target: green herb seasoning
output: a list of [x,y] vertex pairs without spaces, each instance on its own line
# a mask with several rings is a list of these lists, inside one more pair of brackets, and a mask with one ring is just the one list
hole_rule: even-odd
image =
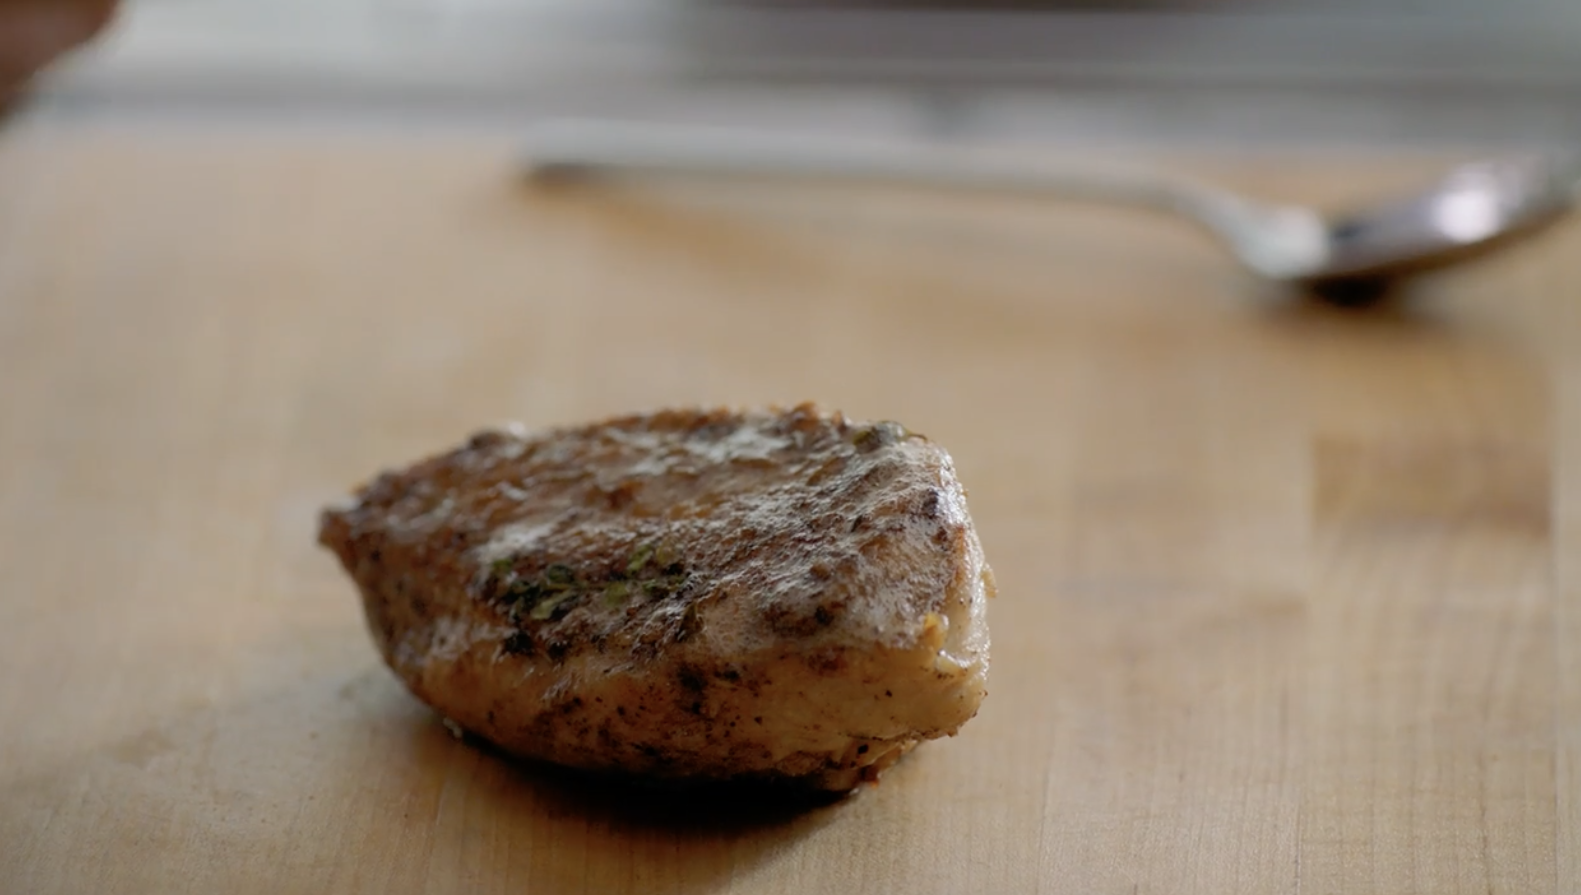
[[656,541],[639,545],[622,567],[593,574],[580,574],[568,564],[554,563],[547,566],[538,575],[523,576],[515,571],[517,558],[502,558],[489,565],[500,602],[506,604],[511,622],[526,620],[547,621],[562,615],[584,601],[599,599],[605,607],[621,607],[638,595],[646,599],[664,599],[674,597],[686,587],[690,577],[682,565],[679,552],[670,546]]
[[603,595],[605,604],[612,607],[619,606],[625,603],[630,598],[630,589],[627,583],[623,581],[615,581],[606,586]]
[[673,573],[642,581],[641,585],[646,595],[660,598],[674,596],[683,588],[689,579],[685,573]]
[[910,435],[909,431],[897,423],[886,421],[859,428],[851,437],[852,444],[861,452],[865,453],[894,444]]
[[544,596],[546,590],[538,579],[516,579],[510,583],[503,593],[506,599],[516,602],[534,602]]
[[529,613],[529,618],[540,621],[548,620],[561,605],[573,600],[578,594],[574,591],[569,590],[548,597],[539,601],[534,605]]
[[536,620],[546,620],[560,607],[580,596],[581,592],[575,573],[570,567],[562,564],[554,564],[546,568],[540,575],[530,578],[511,578],[502,591],[502,599],[509,604],[509,618],[515,623],[524,616]]
[[625,568],[628,575],[635,575],[644,569],[657,551],[655,544],[649,543],[638,548]]
[[661,569],[668,570],[679,565],[679,554],[667,544],[660,544],[654,552],[653,557],[655,564]]

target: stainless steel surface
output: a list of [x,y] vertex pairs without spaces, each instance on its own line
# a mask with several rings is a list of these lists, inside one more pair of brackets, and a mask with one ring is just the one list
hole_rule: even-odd
[[983,190],[1125,205],[1171,213],[1199,224],[1216,237],[1250,270],[1271,280],[1317,287],[1337,281],[1380,280],[1443,266],[1554,220],[1571,206],[1581,185],[1581,160],[1567,156],[1494,159],[1462,167],[1420,194],[1362,209],[1330,221],[1311,208],[1259,202],[1214,186],[1157,172],[1057,167],[1024,156],[1010,157],[917,142],[876,143],[728,129],[594,121],[559,121],[538,124],[526,136],[523,161],[530,176],[563,179],[635,175],[784,177],[877,182],[954,189]]

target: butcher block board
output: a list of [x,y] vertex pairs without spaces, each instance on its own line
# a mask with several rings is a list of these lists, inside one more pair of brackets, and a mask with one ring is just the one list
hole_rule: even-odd
[[[1277,299],[1191,231],[1123,212],[870,189],[681,184],[543,190],[518,180],[509,139],[246,133],[39,123],[0,134],[0,885],[5,893],[427,892],[1567,893],[1581,886],[1581,228],[1570,223],[1487,263],[1424,283],[1396,304],[1364,312]],[[750,793],[694,797],[593,783],[514,763],[453,737],[380,666],[348,580],[314,540],[316,511],[372,472],[450,446],[480,426],[514,418],[536,427],[667,405],[793,403],[805,399],[924,431],[952,451],[997,581],[989,700],[957,737],[929,744],[850,799],[809,808]],[[1442,159],[1160,159],[1262,194],[1335,204],[1427,175]]]

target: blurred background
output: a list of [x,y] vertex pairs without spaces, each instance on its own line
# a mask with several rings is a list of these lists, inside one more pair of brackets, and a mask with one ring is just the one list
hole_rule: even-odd
[[508,127],[537,115],[578,114],[990,139],[1384,148],[1429,146],[1457,151],[1581,139],[1581,2],[1558,0],[1073,0],[1056,3],[755,2],[711,0],[133,0],[101,41],[50,71],[37,87],[30,114],[264,116],[346,123],[424,119],[468,126]]

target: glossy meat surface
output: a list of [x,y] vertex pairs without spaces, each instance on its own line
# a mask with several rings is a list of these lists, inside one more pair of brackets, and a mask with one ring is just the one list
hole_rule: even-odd
[[471,732],[519,755],[575,767],[671,778],[789,778],[840,791],[876,774],[922,740],[952,734],[975,714],[985,694],[989,640],[984,613],[994,587],[947,452],[894,423],[860,424],[806,405],[787,411],[667,411],[530,434],[519,430],[485,431],[451,452],[376,478],[345,504],[324,511],[319,540],[337,554],[361,591],[369,626],[382,656],[414,694]]

